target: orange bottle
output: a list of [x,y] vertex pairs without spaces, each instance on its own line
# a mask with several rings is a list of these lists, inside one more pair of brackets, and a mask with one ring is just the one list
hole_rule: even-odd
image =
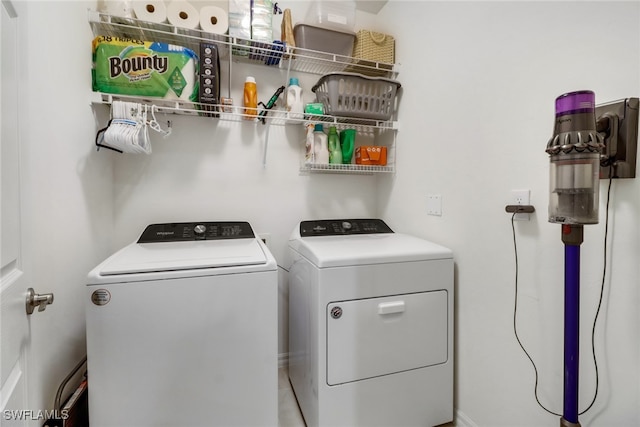
[[244,112],[246,120],[253,120],[257,115],[257,103],[258,105],[257,87],[256,82],[254,77],[248,76],[246,79],[244,86]]

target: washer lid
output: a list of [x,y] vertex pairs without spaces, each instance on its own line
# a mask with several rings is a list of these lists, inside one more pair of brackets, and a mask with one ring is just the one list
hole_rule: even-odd
[[398,233],[389,233],[385,234],[359,234],[340,236],[299,237],[290,241],[290,247],[309,260],[315,265],[321,268],[328,267],[351,266],[384,263],[448,259],[452,258],[452,252],[444,247],[417,237]]
[[146,243],[133,243],[119,251],[100,265],[98,272],[100,276],[198,269],[256,265],[267,264],[267,257],[256,238],[242,238],[244,239],[220,240],[210,240]]

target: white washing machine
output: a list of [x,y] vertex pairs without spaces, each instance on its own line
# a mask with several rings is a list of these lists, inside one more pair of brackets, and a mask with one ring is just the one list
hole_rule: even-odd
[[376,219],[302,221],[295,230],[289,242],[291,260],[289,267],[289,378],[308,427],[325,426],[431,426],[453,421],[453,257],[449,249],[416,237],[393,232],[382,220]]
[[90,425],[94,427],[115,427],[276,426],[278,422],[277,344],[277,265],[271,253],[246,222],[199,222],[149,225],[138,240],[113,255],[90,272],[88,278],[86,310]]

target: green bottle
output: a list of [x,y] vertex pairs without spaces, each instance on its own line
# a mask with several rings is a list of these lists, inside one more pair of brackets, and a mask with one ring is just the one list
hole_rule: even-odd
[[336,127],[332,126],[329,129],[328,139],[329,151],[329,164],[342,164],[342,152],[340,144],[339,137]]

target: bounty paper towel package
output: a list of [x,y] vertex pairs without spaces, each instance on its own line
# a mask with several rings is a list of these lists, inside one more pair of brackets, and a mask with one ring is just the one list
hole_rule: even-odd
[[109,36],[98,36],[93,41],[93,54],[92,85],[94,91],[124,95],[151,97],[175,100],[198,101],[198,58],[195,52],[184,47],[163,43],[135,40]]

